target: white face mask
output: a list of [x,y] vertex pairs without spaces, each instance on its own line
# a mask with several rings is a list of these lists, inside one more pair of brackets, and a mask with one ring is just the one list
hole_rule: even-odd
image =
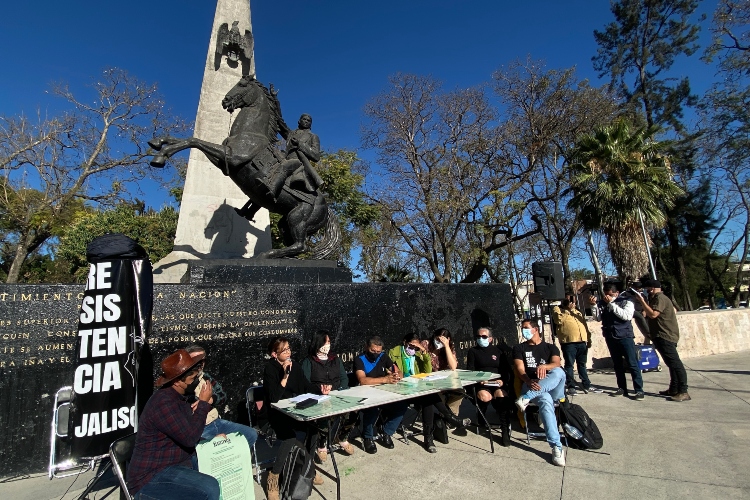
[[330,343],[328,343],[321,347],[318,352],[318,356],[322,359],[328,358],[328,354],[330,350]]
[[434,345],[437,350],[439,350],[443,348],[444,346],[442,343],[437,340],[434,340]]

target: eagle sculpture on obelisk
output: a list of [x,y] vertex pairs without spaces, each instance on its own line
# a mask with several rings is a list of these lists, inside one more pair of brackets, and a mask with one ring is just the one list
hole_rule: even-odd
[[[188,270],[187,261],[194,259],[228,259],[249,257],[271,249],[271,240],[268,210],[260,209],[254,216],[252,222],[238,215],[234,207],[242,207],[248,199],[232,180],[211,164],[201,152],[193,149],[190,154],[173,251],[154,266],[154,281],[164,283],[180,283]],[[222,100],[228,91],[233,88],[242,77],[255,75],[255,62],[253,57],[251,16],[249,0],[218,0],[213,25],[209,39],[199,103],[195,123],[194,136],[219,144],[229,135],[230,116],[222,106]]]

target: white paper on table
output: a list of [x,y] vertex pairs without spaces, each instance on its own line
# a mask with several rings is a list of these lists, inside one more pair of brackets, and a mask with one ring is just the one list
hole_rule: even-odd
[[423,380],[431,381],[449,378],[450,374],[438,373],[434,374],[423,377]]
[[307,399],[314,399],[320,402],[324,401],[330,397],[329,395],[318,395],[307,393],[308,394],[303,394],[289,399],[289,401],[296,404]]
[[255,500],[255,494],[252,466],[251,450],[244,436],[238,433],[228,433],[226,438],[219,436],[214,437],[211,441],[200,442],[195,448],[199,466],[199,472],[207,474],[217,479],[221,490],[221,500]]

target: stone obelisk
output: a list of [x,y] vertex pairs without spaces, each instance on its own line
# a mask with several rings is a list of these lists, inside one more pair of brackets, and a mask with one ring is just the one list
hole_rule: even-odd
[[[173,251],[154,266],[154,281],[158,283],[180,283],[188,271],[188,261],[192,259],[228,259],[250,257],[271,248],[268,210],[264,209],[258,211],[252,224],[236,214],[234,208],[243,206],[248,199],[235,184],[217,168],[199,150],[191,149]],[[219,144],[228,136],[230,125],[230,114],[221,107],[223,96],[243,77],[243,72],[255,75],[254,57],[250,57],[249,64],[231,64],[226,55],[221,57],[220,63],[216,54],[217,35],[222,24],[232,25],[236,20],[240,33],[252,32],[249,0],[218,0],[212,29],[208,42],[208,48],[194,132],[195,137]]]

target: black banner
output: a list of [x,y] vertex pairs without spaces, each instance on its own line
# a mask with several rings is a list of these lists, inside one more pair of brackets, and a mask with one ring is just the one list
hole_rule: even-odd
[[[80,309],[75,354],[75,367],[69,429],[73,458],[88,458],[106,455],[112,441],[136,431],[138,415],[137,406],[138,359],[139,349],[144,343],[150,328],[153,290],[151,268],[149,260],[106,259],[106,253],[92,256],[92,247],[102,248],[102,243],[112,244],[110,237],[106,242],[92,242],[88,254],[91,265]],[[132,240],[126,239],[115,243],[130,243],[142,251]]]

